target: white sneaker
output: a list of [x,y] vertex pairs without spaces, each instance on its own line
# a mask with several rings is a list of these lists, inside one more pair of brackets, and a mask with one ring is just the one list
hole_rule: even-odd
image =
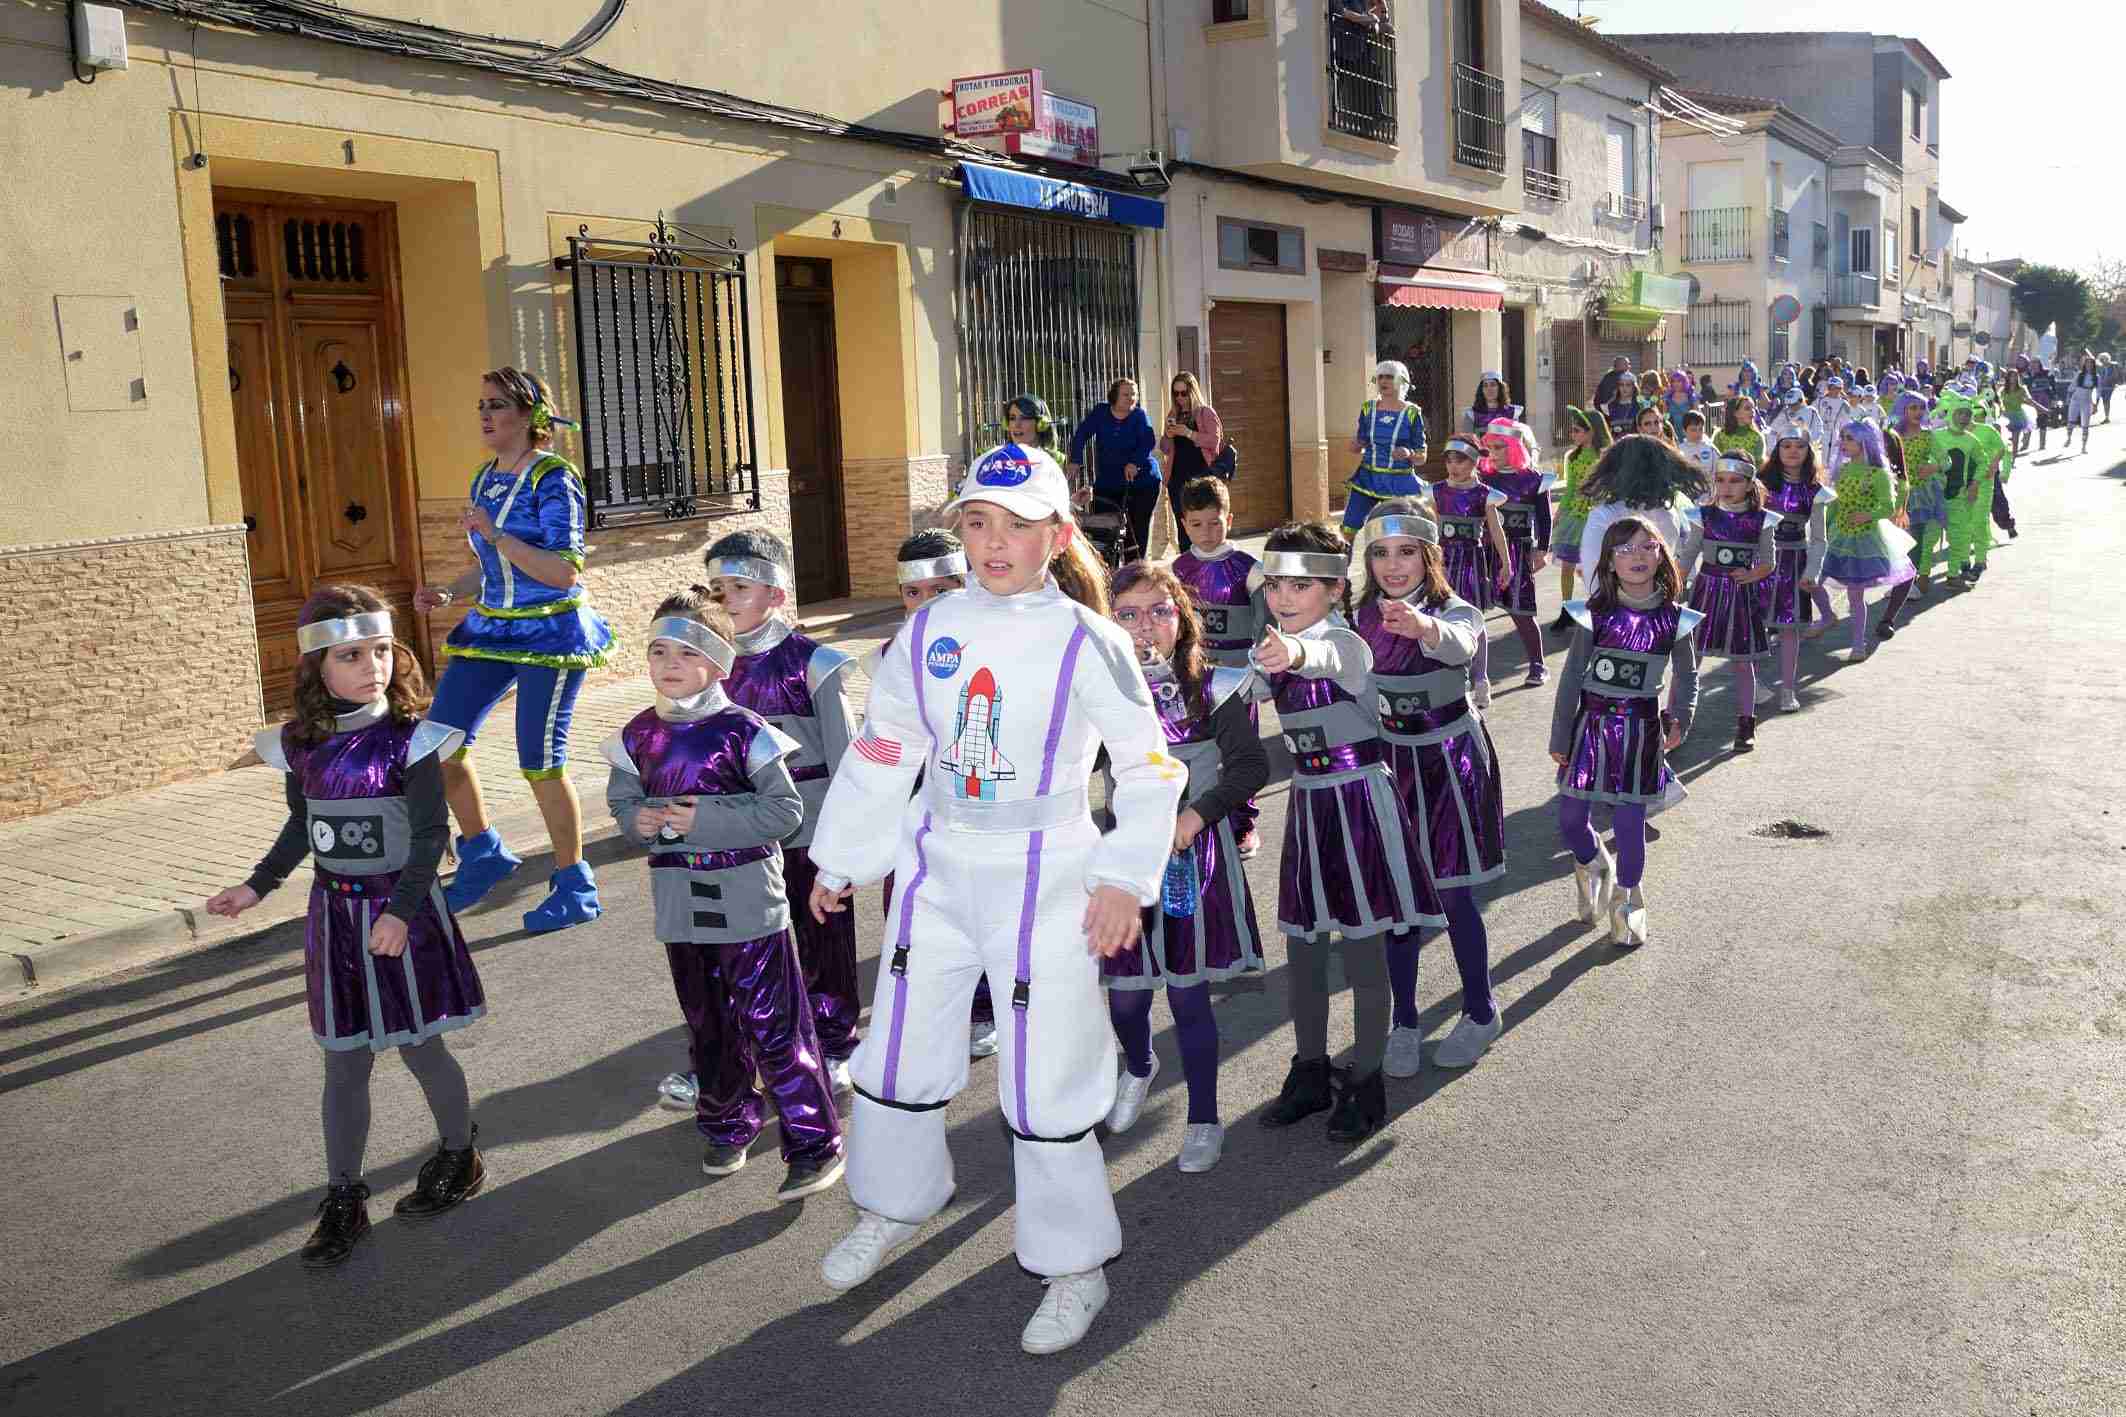
[[1800,637],[1807,640],[1819,639],[1837,623],[1836,616],[1827,618],[1818,618],[1802,628]]
[[1596,923],[1607,914],[1614,881],[1614,865],[1607,848],[1597,839],[1598,854],[1593,862],[1582,864],[1575,860],[1573,870],[1577,901],[1577,916],[1582,923]]
[[1221,1124],[1190,1123],[1186,1127],[1178,1161],[1178,1169],[1186,1175],[1206,1172],[1213,1168],[1221,1157],[1225,1130]]
[[1470,694],[1470,700],[1478,709],[1484,709],[1489,707],[1491,703],[1490,684],[1488,679],[1476,681]]
[[1466,1014],[1461,1017],[1450,1036],[1435,1049],[1434,1060],[1440,1067],[1463,1068],[1472,1066],[1502,1033],[1502,1016],[1494,1005],[1494,1018],[1488,1023],[1478,1023]]
[[666,1076],[658,1086],[659,1104],[668,1108],[691,1111],[695,1109],[698,1096],[698,1080],[693,1073],[682,1074],[675,1072]]
[[1103,1269],[1094,1270],[1047,1279],[1045,1296],[1022,1332],[1022,1349],[1029,1354],[1041,1355],[1059,1352],[1072,1347],[1084,1337],[1094,1319],[1108,1301],[1109,1290]]
[[1791,687],[1782,687],[1779,697],[1778,707],[1781,712],[1794,712],[1799,710],[1801,706],[1797,693]]
[[1753,701],[1753,705],[1761,705],[1771,701],[1775,695],[1771,685],[1760,679],[1755,686]]
[[853,1083],[848,1059],[834,1059],[828,1061],[828,1074],[832,1091],[838,1095],[853,1092]]
[[1123,1068],[1118,1083],[1116,1097],[1106,1120],[1110,1133],[1120,1134],[1130,1129],[1138,1119],[1152,1085],[1160,1070],[1158,1055],[1154,1053],[1151,1060],[1151,1068],[1148,1074],[1140,1078]]
[[993,1056],[999,1048],[997,1025],[993,1019],[985,1021],[970,1021],[969,1057],[977,1059]]
[[839,1291],[855,1287],[874,1275],[888,1254],[911,1239],[920,1227],[896,1221],[859,1207],[856,1227],[827,1253],[822,1262],[822,1277],[829,1287]]
[[1397,1026],[1392,1030],[1387,1042],[1383,1069],[1387,1076],[1400,1079],[1417,1076],[1422,1069],[1423,1063],[1421,1048],[1426,1036],[1422,1027]]

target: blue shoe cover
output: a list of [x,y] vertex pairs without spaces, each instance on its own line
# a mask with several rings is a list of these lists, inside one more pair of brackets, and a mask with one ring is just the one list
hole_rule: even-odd
[[472,837],[458,837],[459,866],[452,881],[445,889],[445,900],[453,914],[466,911],[483,899],[492,889],[510,876],[523,862],[505,847],[496,831],[491,827]]
[[545,901],[524,916],[524,928],[533,932],[547,932],[559,930],[597,918],[603,912],[593,876],[587,863],[580,862],[550,876],[551,892]]

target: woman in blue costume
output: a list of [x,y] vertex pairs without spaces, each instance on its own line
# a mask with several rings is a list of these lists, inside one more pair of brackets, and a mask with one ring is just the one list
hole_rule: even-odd
[[416,593],[415,608],[427,613],[477,592],[480,599],[449,636],[442,652],[446,660],[428,718],[464,732],[464,746],[443,766],[446,797],[459,826],[457,873],[445,896],[454,912],[467,910],[523,864],[490,825],[477,777],[465,756],[480,726],[513,686],[519,760],[548,828],[555,864],[547,899],[523,917],[528,931],[553,931],[594,918],[602,911],[590,867],[582,858],[581,806],[564,770],[572,710],[587,669],[605,664],[613,639],[605,620],[589,608],[582,576],[588,508],[586,490],[576,469],[548,449],[557,422],[546,386],[536,376],[507,367],[484,374],[478,416],[491,459],[475,474],[462,526],[479,565],[446,588],[424,587]]
[[1374,378],[1377,396],[1363,404],[1349,448],[1361,461],[1347,485],[1348,494],[1343,520],[1347,533],[1363,525],[1372,508],[1383,500],[1422,495],[1421,471],[1427,458],[1426,432],[1422,408],[1406,399],[1411,382],[1408,368],[1399,361],[1385,360],[1377,365]]

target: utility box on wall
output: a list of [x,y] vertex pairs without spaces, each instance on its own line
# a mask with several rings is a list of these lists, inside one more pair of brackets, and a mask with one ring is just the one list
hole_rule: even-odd
[[75,412],[143,410],[148,406],[140,351],[138,305],[132,297],[60,296],[54,298],[70,410]]

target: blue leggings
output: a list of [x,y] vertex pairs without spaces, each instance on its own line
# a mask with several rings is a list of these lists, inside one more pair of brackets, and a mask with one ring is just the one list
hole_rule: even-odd
[[[1464,1012],[1475,1022],[1488,1024],[1496,1016],[1488,964],[1488,934],[1471,887],[1441,888],[1447,919],[1447,931],[1462,984]],[[1387,961],[1393,999],[1393,1024],[1398,1027],[1417,1027],[1419,1020],[1416,997],[1420,932],[1414,930],[1388,936]]]
[[[1613,836],[1616,849],[1616,882],[1623,888],[1635,887],[1641,882],[1645,860],[1647,803],[1615,803],[1612,809]],[[1590,824],[1591,802],[1561,794],[1559,798],[1560,838],[1582,866],[1593,862],[1598,855],[1599,844]]]
[[516,689],[516,731],[519,765],[528,780],[560,778],[567,759],[568,734],[574,708],[586,671],[455,656],[446,661],[428,718],[465,732],[464,748],[469,749],[483,723],[513,684]]

